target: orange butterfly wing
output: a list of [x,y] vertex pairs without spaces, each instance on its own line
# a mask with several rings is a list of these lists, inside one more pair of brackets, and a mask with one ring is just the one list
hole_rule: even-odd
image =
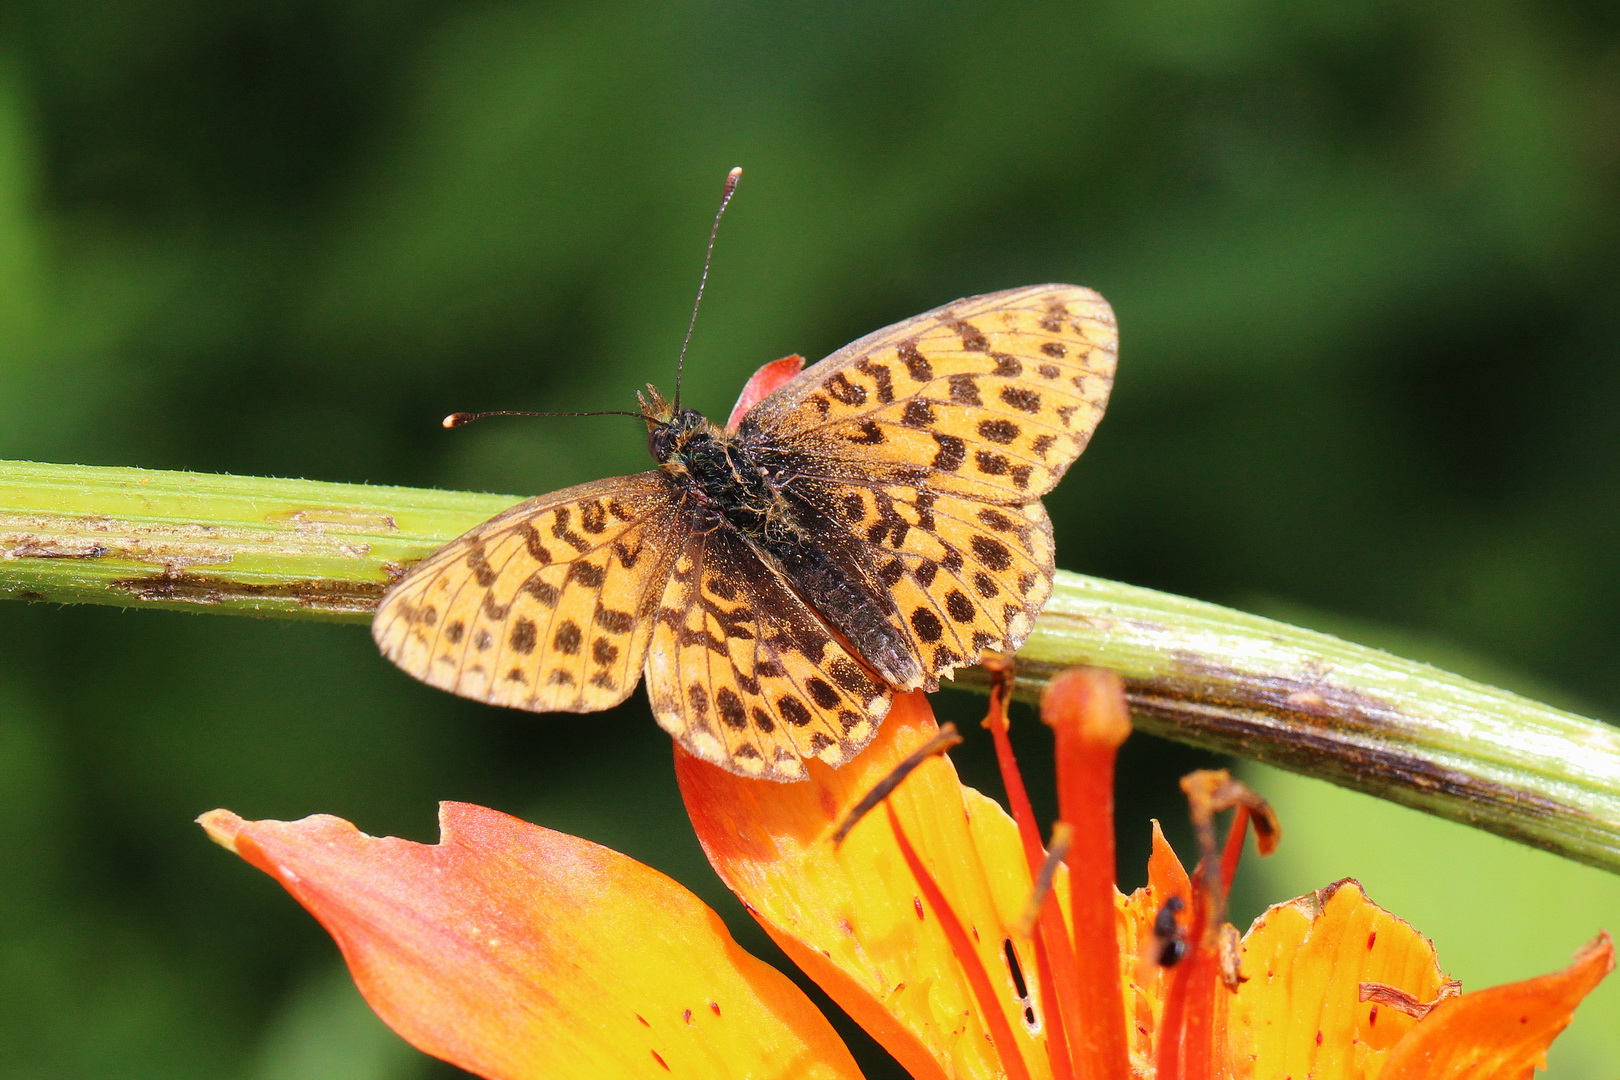
[[801,759],[816,758],[829,765],[840,765],[868,742],[889,707],[889,690],[828,628],[806,602],[738,535],[720,530],[688,538],[661,601],[646,670],[649,699],[658,722],[695,755],[746,775],[793,781],[806,775]]
[[[1117,358],[1117,331],[1110,307],[1095,291],[1068,285],[1041,285],[960,300],[867,336],[810,367],[766,398],[739,423],[739,436],[786,447],[802,462],[791,500],[824,549],[835,552],[840,572],[879,585],[894,602],[889,624],[905,636],[923,668],[923,676],[898,687],[936,687],[937,677],[976,660],[985,649],[1012,651],[1022,644],[1050,593],[1055,561],[1050,522],[1037,498],[1051,489],[1086,446],[1106,406]],[[799,587],[814,606],[814,587]]]
[[754,430],[828,460],[828,474],[855,482],[879,478],[895,466],[925,467],[927,485],[993,503],[1026,502],[1047,493],[1086,446],[1106,407],[1117,361],[1117,327],[1108,304],[1095,291],[1070,285],[1039,285],[963,299],[866,336],[812,366],[771,394],[742,419],[739,432]]
[[533,711],[595,711],[622,702],[637,685],[652,633],[652,615],[668,577],[680,530],[679,506],[667,475],[656,471],[583,485],[521,503],[476,528],[417,564],[383,599],[373,623],[373,635],[384,655],[417,679],[468,698]]

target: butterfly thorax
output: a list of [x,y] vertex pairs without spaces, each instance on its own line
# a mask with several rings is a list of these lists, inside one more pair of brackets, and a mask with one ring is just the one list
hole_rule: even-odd
[[671,411],[669,418],[653,426],[649,436],[649,450],[680,491],[698,532],[729,526],[758,541],[790,527],[780,489],[787,478],[775,457],[720,429],[693,410]]

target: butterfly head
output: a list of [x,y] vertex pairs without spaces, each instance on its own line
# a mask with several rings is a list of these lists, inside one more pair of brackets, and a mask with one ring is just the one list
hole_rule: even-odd
[[645,394],[637,395],[644,415],[648,418],[648,446],[650,454],[668,471],[684,472],[690,444],[696,436],[707,444],[715,433],[711,423],[696,410],[678,409],[663,397],[657,389],[649,385]]

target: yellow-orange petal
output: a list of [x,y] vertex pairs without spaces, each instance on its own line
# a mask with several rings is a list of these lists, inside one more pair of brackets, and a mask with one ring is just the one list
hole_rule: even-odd
[[477,806],[445,802],[440,811],[441,840],[436,846],[367,836],[337,817],[249,822],[222,810],[199,819],[211,837],[275,878],[333,934],[366,1000],[389,1025],[418,1048],[491,1080],[598,1080],[621,1077],[858,1077],[858,1069],[827,1021],[790,981],[736,946],[717,915],[677,882],[612,850]]
[[939,921],[909,872],[891,821],[896,819],[974,940],[1032,1077],[1050,1077],[1043,1035],[1030,1034],[1003,946],[1011,940],[1028,986],[1035,984],[1033,949],[1018,929],[1032,890],[1030,875],[1015,824],[995,802],[961,785],[949,760],[935,757],[917,768],[888,800],[896,815],[869,813],[836,850],[829,839],[847,811],[907,756],[935,735],[937,728],[923,694],[899,694],[873,744],[837,771],[810,760],[808,782],[781,784],[742,779],[678,751],[677,775],[689,814],[711,863],[785,951],[917,1078],[988,1078],[1006,1075],[970,987]]
[[1361,983],[1380,983],[1423,1003],[1435,1000],[1444,981],[1431,943],[1409,925],[1368,900],[1357,882],[1347,879],[1320,891],[1270,908],[1255,923],[1244,940],[1242,971],[1245,978],[1229,1015],[1228,1049],[1234,1075],[1312,1077],[1316,1080],[1356,1080],[1377,1075],[1387,1051],[1413,1028],[1417,1021],[1394,1008],[1360,1000]]
[[1613,943],[1605,932],[1586,945],[1567,968],[1552,974],[1469,993],[1442,1002],[1390,1051],[1379,1080],[1527,1080],[1535,1068],[1544,1067],[1546,1051],[1555,1037],[1569,1024],[1574,1007],[1615,967]]

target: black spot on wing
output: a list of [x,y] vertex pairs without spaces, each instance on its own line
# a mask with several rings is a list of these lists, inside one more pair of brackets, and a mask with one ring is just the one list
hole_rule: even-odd
[[978,390],[976,378],[973,374],[955,374],[948,377],[949,394],[951,401],[957,404],[972,406],[983,406]]
[[577,561],[569,565],[567,576],[568,581],[577,581],[588,588],[595,589],[600,587],[606,579],[606,569],[587,562]]
[[875,362],[868,358],[864,358],[855,364],[855,369],[873,380],[875,390],[880,404],[888,404],[895,399],[893,388],[893,377],[887,365]]
[[933,371],[930,363],[918,350],[915,341],[905,341],[898,346],[898,354],[911,379],[919,383],[926,383],[933,379]]
[[629,613],[607,608],[598,601],[594,613],[594,620],[597,625],[610,633],[619,634],[628,633],[633,625],[633,616]]
[[881,444],[886,440],[879,425],[874,421],[869,419],[862,422],[854,433],[846,434],[845,438],[850,442],[860,445],[876,445]]
[[466,564],[473,573],[478,586],[485,588],[492,586],[497,578],[497,574],[488,563],[484,546],[482,542],[474,542],[469,545],[468,553],[465,558]]
[[925,642],[932,643],[938,642],[943,635],[943,625],[931,609],[924,607],[919,607],[912,612],[911,619],[912,627],[920,638]]
[[571,511],[568,506],[560,506],[554,512],[554,519],[551,532],[554,537],[563,541],[579,552],[584,552],[590,550],[592,544],[570,529]]
[[513,621],[509,632],[508,643],[513,650],[521,654],[528,655],[534,651],[537,641],[537,631],[536,624],[529,618],[519,618]]
[[1012,563],[1011,553],[1007,547],[996,539],[982,535],[974,535],[969,543],[976,558],[984,565],[994,571],[1008,570]]
[[721,687],[715,694],[715,703],[721,719],[726,726],[737,731],[747,730],[748,722],[747,712],[739,696],[728,687]]
[[937,417],[930,403],[920,399],[908,400],[902,410],[901,421],[902,425],[913,428],[924,429],[931,427],[937,423]]
[[541,580],[536,575],[531,577],[522,587],[522,591],[533,597],[543,606],[549,608],[556,608],[560,598],[560,589],[556,586]]
[[797,727],[804,727],[812,723],[813,717],[806,706],[794,696],[784,694],[777,702],[778,710],[781,716],[791,724]]
[[519,533],[523,538],[527,552],[534,561],[541,565],[548,564],[552,559],[551,553],[545,546],[539,533],[529,521],[523,521],[519,527]]
[[1005,386],[1001,390],[999,395],[1002,401],[1013,408],[1025,413],[1034,414],[1040,411],[1041,400],[1039,392],[1023,387],[1013,386]]
[[933,436],[939,446],[932,464],[935,469],[946,472],[953,472],[960,468],[966,458],[966,445],[960,437],[935,432]]
[[603,504],[597,500],[591,500],[581,505],[581,527],[586,532],[594,535],[599,534],[606,528],[607,511]]
[[973,352],[983,352],[988,350],[988,341],[984,334],[977,327],[970,323],[962,320],[951,323],[951,327],[961,339],[963,350]]
[[1018,437],[1020,429],[1016,423],[1003,419],[983,420],[978,427],[979,434],[988,441],[1002,445],[1010,443]]
[[841,701],[840,694],[826,681],[818,677],[811,677],[805,683],[805,690],[818,706],[824,709],[832,709]]
[[824,383],[825,390],[833,398],[847,405],[858,406],[866,403],[868,396],[866,389],[850,380],[845,372],[838,372]]

